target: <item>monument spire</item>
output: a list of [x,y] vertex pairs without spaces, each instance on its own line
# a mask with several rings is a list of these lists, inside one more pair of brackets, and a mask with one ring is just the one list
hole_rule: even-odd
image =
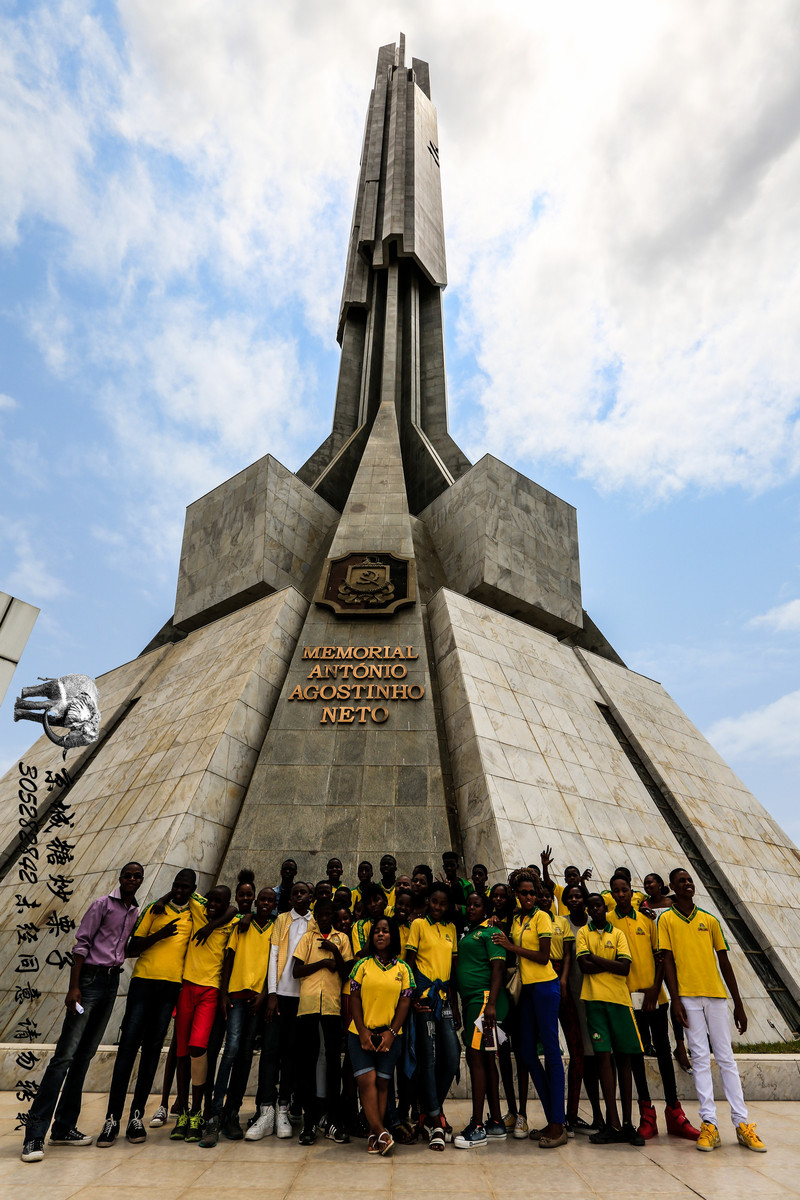
[[297,474],[303,481],[341,510],[381,401],[391,399],[395,402],[409,507],[416,514],[471,466],[448,432],[442,305],[442,293],[447,281],[441,193],[439,144],[436,111],[430,99],[429,64],[413,57],[411,69],[405,67],[405,37],[401,33],[399,43],[381,47],[367,113],[337,334],[342,350],[332,432]]

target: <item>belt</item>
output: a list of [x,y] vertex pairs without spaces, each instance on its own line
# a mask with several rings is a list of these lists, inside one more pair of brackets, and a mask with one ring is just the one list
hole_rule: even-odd
[[122,965],[116,965],[108,966],[84,963],[83,968],[85,970],[89,970],[98,973],[108,975],[118,974],[122,969]]

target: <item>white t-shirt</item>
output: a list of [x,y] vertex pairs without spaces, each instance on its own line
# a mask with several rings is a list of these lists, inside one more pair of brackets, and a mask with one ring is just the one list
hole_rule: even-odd
[[301,980],[293,977],[293,960],[294,952],[302,936],[308,929],[308,925],[312,915],[310,911],[306,914],[302,915],[292,909],[290,913],[291,919],[288,935],[288,951],[286,963],[279,980],[277,976],[277,970],[279,950],[277,946],[272,945],[270,951],[270,959],[268,971],[268,992],[276,992],[280,995],[300,997]]

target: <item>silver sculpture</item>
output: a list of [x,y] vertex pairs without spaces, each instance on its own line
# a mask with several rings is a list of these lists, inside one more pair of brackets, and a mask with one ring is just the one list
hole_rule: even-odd
[[[14,721],[22,719],[34,721],[43,725],[46,736],[54,743],[63,748],[63,758],[66,759],[67,750],[88,745],[98,739],[100,718],[99,695],[95,682],[87,675],[71,674],[56,678],[40,678],[41,682],[38,686],[23,688],[20,696],[15,700]],[[70,731],[62,736],[52,730],[53,725],[66,728]],[[46,697],[36,701],[30,697]]]

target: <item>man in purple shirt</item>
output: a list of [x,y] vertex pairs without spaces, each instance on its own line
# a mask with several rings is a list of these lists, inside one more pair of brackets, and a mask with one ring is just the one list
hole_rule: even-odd
[[118,888],[92,903],[83,918],[77,932],[69,985],[65,1001],[67,1012],[56,1046],[30,1109],[21,1158],[25,1162],[41,1161],[44,1156],[44,1140],[52,1119],[51,1144],[75,1146],[91,1145],[92,1137],[81,1133],[76,1126],[82,1104],[82,1088],[89,1065],[101,1041],[112,1012],[129,937],[138,917],[138,908],[135,895],[143,880],[143,867],[137,862],[129,862],[121,870]]

